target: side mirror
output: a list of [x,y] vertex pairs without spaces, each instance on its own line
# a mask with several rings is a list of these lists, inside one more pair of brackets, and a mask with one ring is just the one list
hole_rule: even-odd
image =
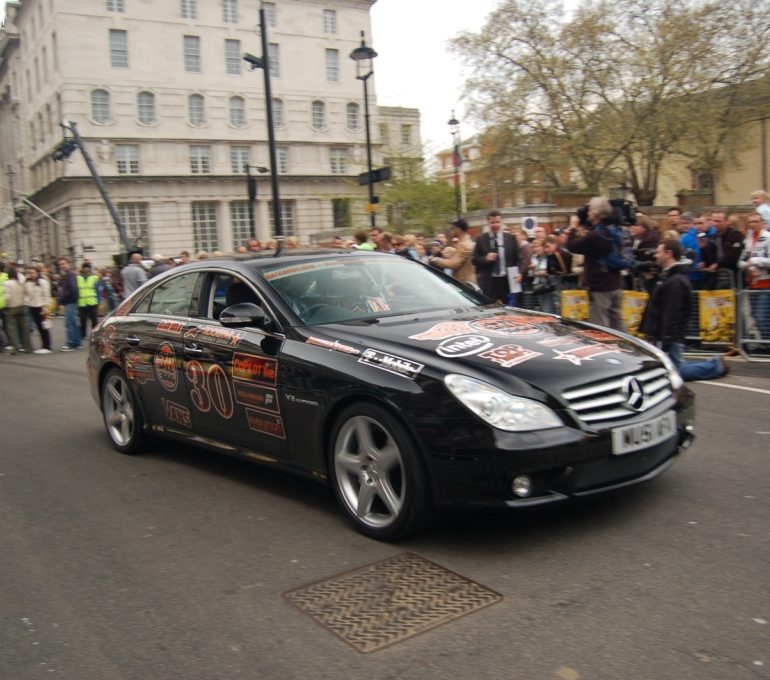
[[249,326],[253,326],[265,330],[269,330],[273,324],[262,308],[255,304],[250,302],[233,304],[225,309],[219,314],[219,321],[222,326],[229,328],[240,328]]

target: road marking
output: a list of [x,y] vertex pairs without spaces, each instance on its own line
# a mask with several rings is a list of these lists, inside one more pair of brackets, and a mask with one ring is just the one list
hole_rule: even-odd
[[724,383],[711,382],[707,381],[696,381],[700,384],[709,385],[714,386],[754,392],[770,395],[770,390],[736,385]]

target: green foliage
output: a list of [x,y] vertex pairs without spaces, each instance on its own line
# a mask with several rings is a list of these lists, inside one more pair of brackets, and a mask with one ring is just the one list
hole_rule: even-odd
[[380,212],[388,217],[388,229],[400,232],[421,232],[429,235],[446,229],[446,224],[455,217],[455,193],[453,188],[444,181],[432,179],[409,179],[403,178],[383,185],[380,195]]
[[660,167],[666,158],[675,155],[690,158],[694,168],[704,165],[714,169],[724,160],[724,149],[740,135],[741,127],[767,102],[770,29],[770,0],[749,0],[693,2],[686,0],[583,0],[569,18],[558,1],[503,0],[479,33],[462,33],[452,42],[456,52],[463,56],[476,73],[467,85],[475,116],[504,140],[512,162],[534,164],[557,186],[564,181],[563,166],[567,158],[586,188],[596,188],[625,179],[641,204],[651,204],[655,197]]

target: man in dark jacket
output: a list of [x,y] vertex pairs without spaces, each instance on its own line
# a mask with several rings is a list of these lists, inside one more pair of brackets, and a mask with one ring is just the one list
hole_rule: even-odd
[[60,284],[58,302],[65,310],[65,323],[67,342],[60,350],[64,352],[73,351],[79,349],[81,345],[81,336],[78,324],[78,309],[79,291],[76,276],[68,259],[62,257],[57,262],[60,272]]
[[723,377],[729,370],[724,358],[720,356],[701,361],[684,361],[683,356],[685,348],[685,339],[690,313],[690,300],[692,289],[687,273],[687,267],[678,264],[683,252],[680,242],[674,240],[664,240],[656,249],[655,259],[661,271],[655,288],[645,310],[640,328],[656,345],[670,356],[685,381],[702,380]]
[[[490,231],[479,236],[475,243],[472,260],[476,273],[477,282],[483,293],[490,298],[505,302],[509,291],[507,268],[519,265],[518,246],[515,237],[502,231],[502,214],[496,210],[492,210],[486,215]],[[519,277],[524,273],[520,271]]]
[[589,293],[589,322],[622,331],[626,330],[621,314],[622,296],[621,270],[611,270],[601,261],[613,251],[613,243],[606,230],[614,224],[614,212],[608,199],[601,197],[594,197],[589,202],[587,215],[590,226],[575,229],[571,229],[566,246],[571,253],[583,255],[585,259],[584,280]]
[[710,248],[702,248],[702,255],[704,266],[710,277],[710,288],[716,287],[718,270],[730,270],[734,277],[730,283],[726,282],[719,287],[735,287],[735,277],[737,273],[737,264],[743,249],[743,234],[728,221],[725,211],[717,210],[711,213],[711,222],[717,233],[711,240]]

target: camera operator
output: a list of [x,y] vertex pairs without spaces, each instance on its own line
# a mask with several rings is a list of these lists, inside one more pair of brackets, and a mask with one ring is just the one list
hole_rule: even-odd
[[633,274],[640,276],[645,290],[651,295],[656,283],[656,277],[659,270],[658,266],[655,262],[655,252],[661,236],[649,218],[640,214],[635,217],[635,223],[628,228],[632,239],[632,251],[637,264]]
[[621,314],[622,292],[621,271],[608,268],[601,259],[611,254],[613,250],[613,242],[605,230],[616,223],[614,209],[606,197],[593,197],[587,205],[577,211],[581,225],[576,229],[571,227],[566,246],[570,252],[584,256],[584,281],[589,293],[589,322],[622,331],[626,330]]

